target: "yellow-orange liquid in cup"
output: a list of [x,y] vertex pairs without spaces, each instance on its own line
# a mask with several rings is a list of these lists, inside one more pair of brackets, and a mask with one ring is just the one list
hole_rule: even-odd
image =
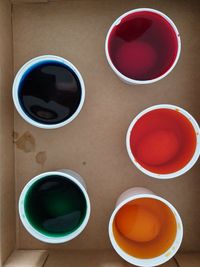
[[114,220],[113,225],[113,231],[115,239],[118,245],[128,254],[135,257],[143,259],[153,258],[159,256],[167,251],[172,245],[175,239],[177,230],[177,225],[175,217],[173,213],[167,205],[160,201],[156,199],[148,198],[141,198],[132,201],[124,205],[117,213]]

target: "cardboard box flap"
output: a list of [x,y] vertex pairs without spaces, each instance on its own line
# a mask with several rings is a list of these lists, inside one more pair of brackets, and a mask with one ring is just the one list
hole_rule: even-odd
[[180,254],[177,254],[175,257],[177,262],[180,267],[199,267],[200,265],[200,253],[184,253]]
[[[129,267],[133,266],[122,259],[117,255],[115,251],[110,249],[111,250],[91,250],[79,251],[81,250],[73,251],[51,251],[49,252],[49,256],[45,264],[45,267],[69,267],[73,266],[78,267],[89,267],[93,266],[104,267]],[[166,263],[167,264],[162,265],[162,267],[179,267],[174,259],[173,259]]]
[[0,160],[0,214],[1,212],[0,221],[0,266],[10,254],[14,250],[15,244],[15,196],[14,192],[15,188],[14,175],[14,154],[13,137],[12,139],[14,125],[13,116],[13,108],[14,110],[10,89],[12,85],[13,74],[12,41],[11,9],[10,1],[4,0],[0,2],[0,31],[1,35],[0,40]]
[[44,264],[48,256],[48,252],[43,250],[29,250],[31,251],[23,250],[17,250],[12,253],[12,254],[8,259],[6,263],[5,263],[3,267],[40,267],[44,266]]
[[[50,267],[69,267],[73,266],[80,267],[88,267],[92,266],[107,267],[128,267],[133,266],[123,260],[116,254],[114,250],[89,250],[59,251],[49,251],[49,252],[42,250],[17,250],[10,256],[4,266],[5,267],[43,267],[41,266]],[[183,253],[181,254],[176,254],[175,258],[162,265],[162,267],[200,267],[200,253]]]

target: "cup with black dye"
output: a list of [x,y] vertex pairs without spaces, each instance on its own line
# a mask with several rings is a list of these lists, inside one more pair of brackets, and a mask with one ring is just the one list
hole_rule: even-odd
[[23,189],[20,196],[18,205],[20,218],[23,225],[30,234],[37,239],[43,242],[55,244],[63,243],[69,241],[79,235],[83,231],[87,224],[90,216],[91,206],[85,183],[82,177],[74,171],[68,170],[61,170],[59,171],[54,171],[43,173],[35,177],[28,182]]
[[21,117],[31,124],[37,127],[47,129],[53,129],[61,127],[67,124],[77,117],[82,108],[85,97],[85,88],[83,79],[80,73],[74,65],[64,58],[52,55],[45,55],[34,58],[21,67],[14,80],[13,87],[13,99],[15,106]]

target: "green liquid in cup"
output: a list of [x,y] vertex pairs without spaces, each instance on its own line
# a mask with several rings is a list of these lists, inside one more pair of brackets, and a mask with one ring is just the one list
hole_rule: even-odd
[[41,233],[47,236],[52,237],[62,237],[67,235],[75,231],[82,223],[85,217],[87,208],[85,196],[79,187],[75,183],[70,180],[66,178],[61,176],[53,175],[41,179],[34,183],[29,189],[26,194],[24,204],[25,213],[28,220],[32,227]]

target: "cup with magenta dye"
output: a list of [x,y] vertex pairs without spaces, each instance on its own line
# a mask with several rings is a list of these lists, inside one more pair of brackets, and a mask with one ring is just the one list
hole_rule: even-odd
[[162,104],[160,105],[156,105],[146,109],[136,116],[131,123],[128,129],[126,137],[126,145],[129,157],[136,167],[144,173],[152,177],[160,179],[165,179],[174,178],[184,174],[191,169],[198,159],[200,152],[200,131],[199,126],[195,119],[185,110],[177,106],[166,104]]
[[128,190],[121,194],[117,201],[116,206],[111,216],[109,223],[109,235],[112,246],[121,257],[128,262],[136,266],[147,267],[157,266],[166,262],[172,258],[178,250],[181,244],[183,236],[183,227],[181,219],[176,209],[168,201],[145,188],[135,187]]
[[176,26],[168,16],[157,10],[148,8],[140,8],[129,11],[117,18],[108,31],[105,44],[105,50],[108,63],[117,76],[126,83],[131,84],[149,84],[158,81],[168,75],[174,68],[179,58],[181,49],[181,42],[179,33]]
[[21,193],[19,200],[19,213],[21,221],[28,232],[37,239],[43,242],[57,244],[66,242],[76,237],[83,231],[87,224],[90,216],[91,206],[85,183],[81,176],[73,171],[69,170],[61,170],[59,171],[55,171],[43,173],[30,180],[25,186]]
[[85,88],[83,79],[80,73],[74,65],[64,58],[52,55],[45,55],[34,58],[21,67],[14,80],[13,87],[13,99],[15,106],[21,117],[31,124],[37,127],[47,129],[53,129],[64,126],[76,118],[82,108],[85,97]]

